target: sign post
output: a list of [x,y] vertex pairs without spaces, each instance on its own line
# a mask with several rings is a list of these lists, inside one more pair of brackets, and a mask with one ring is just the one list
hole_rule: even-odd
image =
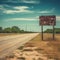
[[56,24],[56,16],[54,15],[52,16],[40,16],[39,19],[39,25],[41,25],[41,37],[43,41],[43,26],[49,25],[47,26],[53,26],[53,41],[54,39],[54,27]]
[[55,37],[54,30],[54,24],[53,26],[53,41]]
[[41,38],[43,41],[43,24],[41,27]]

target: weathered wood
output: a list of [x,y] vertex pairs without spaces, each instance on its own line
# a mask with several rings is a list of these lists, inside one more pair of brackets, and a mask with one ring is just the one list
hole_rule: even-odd
[[43,41],[43,24],[41,27],[41,38]]

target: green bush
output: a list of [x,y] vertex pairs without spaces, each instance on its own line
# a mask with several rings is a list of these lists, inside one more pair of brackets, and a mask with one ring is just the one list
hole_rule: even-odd
[[[53,29],[48,29],[43,32],[47,33],[53,33]],[[60,33],[60,28],[55,28],[54,31],[56,33]]]

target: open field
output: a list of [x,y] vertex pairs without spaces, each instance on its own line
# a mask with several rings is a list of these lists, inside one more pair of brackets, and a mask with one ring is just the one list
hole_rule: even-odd
[[[21,48],[23,46],[23,48],[27,48],[27,47],[29,48],[32,47],[33,48],[33,47],[37,47],[37,49],[36,50],[38,53],[43,56],[43,58],[40,56],[42,58],[42,60],[60,60],[60,34],[55,34],[55,40],[52,39],[52,34],[51,33],[44,33],[44,39],[43,40],[41,40],[41,34],[37,34],[37,36],[33,38],[32,40],[30,40],[27,38],[27,40],[29,40],[28,42],[25,43],[25,44],[20,45],[20,47],[18,49],[15,49],[15,51],[14,52],[12,52],[14,56],[12,56],[12,60],[18,60],[16,59],[16,56],[18,57],[21,52],[20,52],[21,49],[23,49]],[[35,34],[31,34],[31,37],[30,38]],[[29,55],[29,58],[27,60],[29,59],[31,60]],[[8,60],[11,60],[9,57]],[[44,59],[44,58],[48,58],[48,59]],[[29,53],[29,52],[26,52],[26,53]],[[31,54],[32,52],[30,52]],[[33,55],[35,55],[35,53]],[[27,36],[24,36],[27,37]],[[14,52],[16,52],[14,53]],[[15,55],[17,55],[15,56]],[[28,35],[29,35],[29,34]],[[12,35],[13,36],[13,35]],[[26,39],[25,39],[26,40]]]
[[29,46],[33,46],[38,47],[37,51],[40,53],[44,54],[45,55],[49,58],[53,58],[55,60],[60,60],[60,34],[55,34],[55,40],[52,39],[52,34],[46,33],[44,33],[44,40],[41,40],[41,34],[40,34],[30,41],[24,45],[25,47]]

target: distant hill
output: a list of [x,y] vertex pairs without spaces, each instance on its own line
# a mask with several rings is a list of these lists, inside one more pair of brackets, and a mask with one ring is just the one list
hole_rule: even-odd
[[[45,33],[52,33],[53,31],[53,29],[48,29],[43,32]],[[57,33],[60,33],[60,28],[56,28],[54,29],[55,31],[53,32]]]

